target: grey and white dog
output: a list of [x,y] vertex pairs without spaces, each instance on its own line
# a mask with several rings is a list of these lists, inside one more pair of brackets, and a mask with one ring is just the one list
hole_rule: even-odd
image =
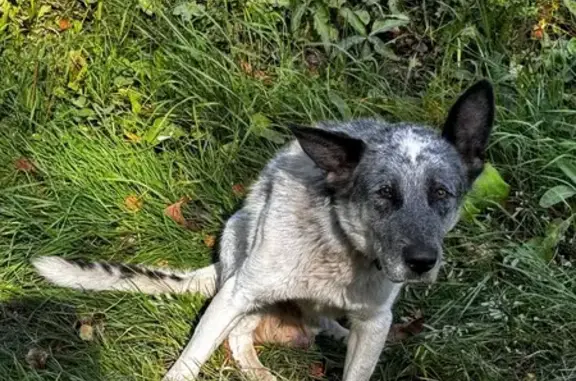
[[[251,334],[269,307],[289,300],[300,307],[310,327],[338,338],[346,338],[347,348],[343,380],[348,381],[368,381],[378,361],[392,322],[392,307],[404,283],[412,281],[432,282],[436,279],[442,256],[442,244],[445,234],[456,225],[464,196],[483,169],[485,152],[494,119],[494,97],[491,84],[483,80],[470,87],[457,101],[450,111],[441,134],[423,127],[405,123],[393,124],[372,120],[321,123],[317,128],[291,127],[296,139],[276,155],[263,170],[251,190],[243,207],[227,221],[221,241],[220,261],[212,266],[190,272],[174,272],[131,265],[76,262],[53,257],[41,257],[32,261],[40,274],[57,285],[90,290],[125,290],[149,293],[191,291],[214,297],[182,354],[165,376],[164,380],[194,380],[213,351],[228,337],[233,354],[242,369],[259,380],[276,379],[258,360]],[[350,330],[339,325],[334,318],[344,315],[350,320]]]

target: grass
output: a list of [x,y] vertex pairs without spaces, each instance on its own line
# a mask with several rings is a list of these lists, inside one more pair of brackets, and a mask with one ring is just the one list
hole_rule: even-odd
[[[535,3],[536,13],[521,2],[439,2],[402,4],[412,21],[405,34],[395,42],[401,61],[361,59],[352,51],[328,59],[321,46],[292,39],[281,10],[249,2],[246,8],[230,2],[228,12],[208,7],[208,14],[190,23],[172,15],[170,6],[160,2],[150,17],[133,2],[49,2],[19,3],[0,37],[0,67],[4,68],[0,85],[0,237],[0,378],[7,380],[158,380],[183,347],[206,300],[193,295],[153,297],[130,294],[77,292],[48,286],[34,274],[28,261],[34,256],[49,255],[197,268],[211,262],[212,253],[204,238],[216,234],[242,200],[232,190],[234,184],[248,185],[285,136],[281,128],[283,123],[374,116],[438,125],[457,94],[475,78],[490,77],[498,92],[497,124],[488,157],[513,189],[505,205],[484,209],[474,222],[462,222],[447,240],[448,260],[439,283],[431,287],[408,287],[395,311],[399,320],[421,309],[427,323],[423,333],[386,349],[374,379],[399,380],[576,380],[576,276],[573,226],[563,233],[547,261],[544,246],[531,244],[533,238],[548,237],[556,219],[566,220],[573,214],[570,203],[543,210],[537,202],[544,191],[565,181],[555,162],[575,160],[576,144],[575,52],[565,45],[574,37],[574,18],[563,9],[548,18],[558,28],[547,43],[529,38],[531,27],[553,1]],[[261,352],[263,362],[288,380],[311,380],[310,364],[324,362],[328,379],[339,379],[344,360],[344,347],[327,341],[307,352],[268,347]],[[163,214],[164,208],[185,195],[199,201],[206,214],[199,232],[184,230]],[[206,367],[206,379],[241,379],[221,349]],[[46,369],[31,368],[24,358],[33,347],[49,353]],[[79,339],[78,320],[97,319],[94,341]],[[23,157],[35,162],[35,172],[16,170],[14,163]],[[405,45],[408,38],[427,44],[429,50],[418,54]],[[134,194],[143,204],[139,211],[128,211],[124,200]],[[59,30],[58,19],[73,20],[71,29]],[[44,15],[39,10],[43,4],[52,6]],[[158,143],[158,135],[173,137]]]

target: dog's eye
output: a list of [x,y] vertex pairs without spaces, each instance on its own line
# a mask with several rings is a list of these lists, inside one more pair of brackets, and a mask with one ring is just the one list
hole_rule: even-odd
[[436,198],[442,200],[440,199],[444,199],[448,196],[448,192],[443,188],[439,188],[435,190],[436,194]]
[[379,191],[379,195],[383,198],[388,199],[390,200],[394,198],[394,192],[391,186],[383,186]]

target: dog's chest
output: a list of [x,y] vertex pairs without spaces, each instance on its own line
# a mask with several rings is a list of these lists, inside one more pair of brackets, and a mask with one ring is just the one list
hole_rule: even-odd
[[316,251],[299,265],[299,270],[292,274],[298,274],[290,281],[293,293],[316,304],[318,309],[349,311],[375,310],[386,303],[391,291],[391,283],[385,279],[384,274],[370,261],[358,253],[346,253],[329,250]]

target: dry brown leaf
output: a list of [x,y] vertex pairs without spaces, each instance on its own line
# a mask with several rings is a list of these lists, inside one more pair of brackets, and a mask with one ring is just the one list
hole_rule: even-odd
[[422,315],[421,311],[417,311],[411,319],[404,323],[393,324],[390,330],[387,340],[391,343],[397,343],[407,339],[408,337],[416,335],[422,332],[424,328],[424,323],[425,321]]
[[244,60],[241,60],[239,64],[241,69],[244,73],[248,75],[252,75],[253,71],[252,65],[248,62]]
[[32,173],[36,172],[36,167],[33,162],[29,159],[24,157],[22,157],[16,160],[15,159],[14,165],[17,171],[19,171],[27,173]]
[[257,70],[253,72],[253,77],[261,81],[266,85],[271,85],[272,83],[272,78],[269,74],[264,71],[260,70]]
[[128,195],[124,200],[124,205],[126,209],[132,212],[137,212],[141,210],[143,206],[143,200],[141,200],[138,196],[134,195]]
[[189,201],[188,197],[184,196],[179,200],[175,203],[168,206],[164,209],[164,214],[168,217],[182,226],[187,227],[187,222],[182,213],[182,205]]
[[543,39],[544,35],[544,30],[538,25],[536,25],[532,31],[532,38],[539,40]]
[[310,365],[309,370],[309,375],[314,378],[321,378],[325,376],[325,368],[323,364],[319,362],[315,362]]
[[25,359],[29,366],[34,369],[43,369],[46,367],[46,363],[49,356],[48,352],[41,348],[31,348],[26,355]]
[[60,31],[64,31],[71,28],[72,26],[71,22],[68,20],[63,18],[58,21],[58,24]]
[[92,325],[87,324],[83,324],[80,326],[79,333],[79,337],[84,341],[93,341],[94,337],[94,330],[92,326]]
[[198,202],[191,202],[187,196],[183,197],[175,203],[168,206],[164,209],[164,214],[185,228],[194,231],[201,231],[203,223],[209,220],[210,216],[208,211]]
[[205,245],[209,248],[213,248],[215,246],[216,242],[216,236],[212,235],[206,235],[203,240]]
[[240,197],[244,196],[246,192],[245,188],[243,184],[237,183],[239,184],[234,184],[232,187],[232,191],[235,196]]
[[272,84],[272,78],[269,73],[263,70],[255,70],[249,62],[242,59],[239,63],[240,68],[244,74],[259,80],[263,81],[264,84],[268,85]]

